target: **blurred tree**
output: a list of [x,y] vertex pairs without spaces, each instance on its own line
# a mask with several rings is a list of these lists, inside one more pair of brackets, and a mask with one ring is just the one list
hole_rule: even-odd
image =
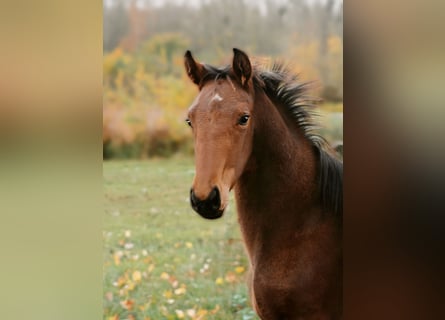
[[[177,33],[164,33],[155,35],[141,45],[141,49],[139,53],[144,60],[144,56],[151,59],[155,59],[159,62],[155,64],[150,64],[154,67],[164,67],[160,70],[168,74],[172,73],[174,69],[173,62],[174,57],[179,55],[182,57],[183,53],[187,50],[189,43],[188,39],[181,34]],[[182,63],[180,72],[182,73]]]
[[120,40],[120,46],[125,50],[131,52],[135,51],[140,42],[146,37],[147,33],[146,27],[148,15],[148,11],[144,8],[140,8],[136,5],[136,1],[132,1],[128,11],[129,25],[129,29],[125,36]]
[[318,14],[319,20],[320,32],[319,39],[320,43],[319,50],[319,62],[318,60],[321,81],[326,88],[326,86],[329,72],[327,64],[328,48],[328,42],[329,32],[334,1],[335,0],[327,0],[325,4],[320,4],[319,15]]
[[104,5],[103,18],[103,50],[106,52],[113,50],[120,42],[123,37],[127,34],[129,27],[127,12],[124,6],[123,2],[119,2],[115,5]]

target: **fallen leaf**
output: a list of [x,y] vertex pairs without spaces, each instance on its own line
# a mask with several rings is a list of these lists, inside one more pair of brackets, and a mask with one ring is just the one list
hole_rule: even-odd
[[132,243],[125,243],[124,246],[125,249],[129,250],[133,248],[134,246],[134,244]]
[[127,299],[123,301],[120,301],[121,306],[125,309],[129,310],[133,310],[132,309],[134,305],[134,301],[130,299]]
[[135,283],[130,281],[131,282],[128,282],[126,286],[125,285],[125,289],[128,291],[126,292],[134,290],[135,286],[136,286]]
[[189,309],[185,311],[187,312],[186,313],[189,317],[194,318],[196,316],[196,312],[195,309]]
[[143,260],[144,263],[149,264],[152,260],[153,259],[149,256],[146,256]]
[[173,294],[171,290],[166,290],[165,292],[164,290],[163,296],[168,299],[172,298]]
[[236,277],[235,273],[231,272],[228,272],[225,277],[225,279],[228,283],[232,283],[236,281]]
[[175,289],[174,293],[177,295],[181,295],[186,293],[186,289],[184,287],[180,287],[180,288]]
[[168,280],[173,287],[177,287],[178,283],[177,278],[175,276],[171,275],[170,275],[168,279]]
[[160,278],[164,280],[168,280],[169,278],[169,274],[165,272],[162,272],[160,276]]
[[175,312],[178,318],[181,319],[185,317],[185,315],[183,311],[181,310],[175,310]]
[[120,265],[121,262],[120,259],[121,256],[117,253],[116,252],[113,256],[114,263],[116,266]]
[[139,282],[140,280],[141,282],[142,276],[142,275],[140,271],[137,270],[132,273],[132,277],[133,281]]
[[119,277],[117,281],[113,283],[114,286],[119,288],[123,286],[123,284],[124,286],[126,282],[126,278],[124,276],[120,276],[122,277]]
[[196,320],[200,320],[205,319],[205,317],[208,313],[208,311],[204,309],[199,309],[197,313],[195,318],[193,319]]
[[245,270],[246,269],[242,266],[238,266],[240,267],[236,267],[235,270],[236,273],[243,273]]

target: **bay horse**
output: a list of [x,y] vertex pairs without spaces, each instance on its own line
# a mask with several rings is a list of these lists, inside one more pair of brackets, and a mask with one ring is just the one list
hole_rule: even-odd
[[307,84],[301,82],[282,64],[275,64],[269,69],[252,64],[247,54],[235,48],[232,64],[221,68],[196,62],[189,50],[185,55],[185,67],[188,77],[199,87],[199,93],[189,109],[186,122],[193,130],[196,172],[190,192],[191,207],[205,219],[216,219],[222,216],[229,200],[229,192],[234,188],[239,223],[250,263],[249,280],[249,290],[253,307],[261,319],[269,320],[320,319],[340,319],[342,314],[342,253],[343,165],[326,142],[316,131],[312,104],[307,92]]

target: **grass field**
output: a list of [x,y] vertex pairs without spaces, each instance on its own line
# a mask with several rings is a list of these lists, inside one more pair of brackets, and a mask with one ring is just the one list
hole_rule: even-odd
[[188,194],[194,173],[193,160],[189,158],[172,158],[168,160],[127,161],[111,161],[103,163],[105,213],[104,218],[103,243],[104,278],[103,283],[104,319],[258,319],[250,307],[245,280],[247,269],[247,261],[240,235],[233,200],[222,219],[211,221],[203,219],[190,208]]

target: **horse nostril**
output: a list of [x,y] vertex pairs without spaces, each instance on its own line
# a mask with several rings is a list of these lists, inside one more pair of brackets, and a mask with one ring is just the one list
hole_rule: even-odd
[[218,191],[216,187],[214,188],[213,188],[209,195],[207,199],[207,201],[213,201],[217,196]]
[[205,200],[202,200],[196,197],[196,195],[193,189],[190,190],[190,200],[192,207],[199,209],[203,209],[205,208],[215,210],[219,209],[221,203],[220,199],[220,195],[219,191],[217,187],[214,187],[210,193]]
[[221,203],[220,202],[220,196],[219,191],[217,187],[214,187],[207,200],[211,205],[212,209],[216,210],[219,209]]
[[205,199],[201,199],[197,197],[192,187],[190,191],[190,202],[193,209],[203,217],[209,219],[216,219],[222,216],[223,210],[220,210],[221,202],[220,193],[217,187],[214,187],[210,192]]

